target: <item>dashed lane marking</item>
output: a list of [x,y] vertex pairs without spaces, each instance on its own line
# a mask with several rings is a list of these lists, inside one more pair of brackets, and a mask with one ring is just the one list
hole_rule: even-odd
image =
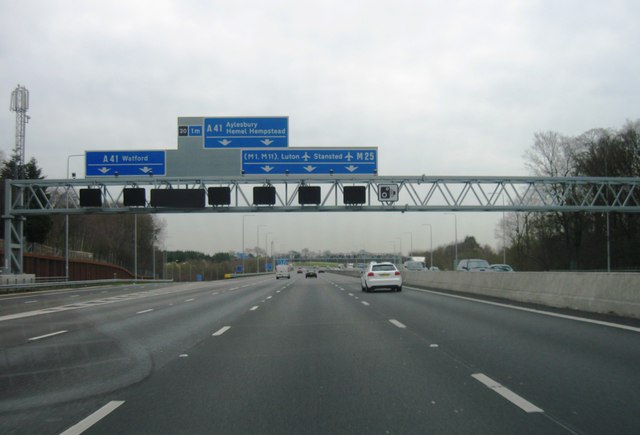
[[528,413],[540,413],[544,412],[543,410],[497,382],[482,373],[472,374],[472,377],[477,380],[503,397],[523,410]]
[[389,319],[389,322],[398,327],[399,328],[406,328],[406,325],[402,324],[402,323],[395,319]]
[[125,402],[123,401],[111,401],[98,410],[67,430],[61,433],[61,435],[80,435],[92,426],[115,410]]
[[220,336],[226,332],[226,331],[230,329],[230,326],[225,326],[223,327],[211,335],[214,336]]
[[55,336],[66,333],[69,331],[67,330],[62,330],[56,332],[39,336],[30,338],[29,337],[28,341],[34,341],[50,337]]

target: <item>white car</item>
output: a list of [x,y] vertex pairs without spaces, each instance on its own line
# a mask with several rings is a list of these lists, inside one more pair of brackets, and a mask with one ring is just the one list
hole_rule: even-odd
[[363,292],[371,292],[378,288],[388,288],[395,291],[402,291],[402,277],[400,272],[393,263],[388,262],[376,263],[371,262],[366,267],[361,276],[361,287]]
[[277,279],[284,278],[290,279],[290,269],[289,265],[276,265],[276,277]]

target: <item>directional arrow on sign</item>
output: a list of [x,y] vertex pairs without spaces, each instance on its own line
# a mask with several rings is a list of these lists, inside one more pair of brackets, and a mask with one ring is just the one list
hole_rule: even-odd
[[268,139],[264,139],[266,140],[261,140],[260,142],[266,145],[267,146],[268,146],[275,141]]
[[316,167],[309,165],[305,167],[302,168],[304,169],[308,172],[311,172],[316,169]]
[[142,168],[139,168],[142,172],[146,174],[152,171],[152,168],[150,168],[146,166]]
[[264,170],[264,171],[268,173],[269,172],[273,170],[275,168],[273,167],[272,167],[268,165],[260,168]]
[[358,167],[353,165],[349,165],[351,166],[344,167],[350,172],[353,172],[358,169]]
[[110,171],[110,168],[104,167],[100,168],[97,170],[103,174],[105,174]]
[[229,145],[232,141],[226,139],[218,141],[218,142],[224,146],[225,146]]

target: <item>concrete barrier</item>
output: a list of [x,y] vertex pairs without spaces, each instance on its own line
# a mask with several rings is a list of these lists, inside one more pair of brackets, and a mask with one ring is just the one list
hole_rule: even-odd
[[[640,318],[640,273],[563,272],[515,272],[511,273],[489,272],[421,272],[403,271],[403,280],[405,285],[433,289],[447,290],[500,298],[514,301],[537,304],[559,308],[567,308],[594,313],[611,314],[625,317]],[[359,276],[357,272],[349,275]]]
[[35,274],[22,274],[18,275],[14,274],[2,274],[0,277],[0,285],[13,285],[30,284],[35,282]]

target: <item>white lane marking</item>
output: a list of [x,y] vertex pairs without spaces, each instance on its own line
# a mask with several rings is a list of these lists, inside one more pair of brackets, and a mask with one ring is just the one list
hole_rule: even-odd
[[[164,290],[152,292],[138,292],[123,296],[114,296],[101,299],[88,301],[80,303],[67,304],[60,306],[30,311],[8,315],[0,316],[0,322],[41,315],[86,308],[107,304],[116,303],[161,295],[169,295],[180,291],[180,289],[170,288]],[[171,306],[174,304],[168,304]]]
[[259,306],[254,306],[250,308],[250,311],[253,311],[259,308]]
[[179,358],[184,358],[188,357],[188,354],[184,353],[182,354],[181,355],[180,353]]
[[154,309],[145,309],[147,310],[143,310],[136,313],[137,314],[142,314],[154,311]]
[[369,303],[365,301],[361,301],[362,304],[367,306],[371,306],[370,305]]
[[348,295],[353,297],[355,295],[353,293],[349,293]]
[[506,399],[528,413],[535,413],[544,412],[543,410],[500,384],[482,373],[476,373],[471,376]]
[[36,303],[39,301],[35,300],[28,300],[30,301],[25,301],[24,304],[27,304]]
[[124,403],[124,401],[111,401],[98,410],[93,413],[75,425],[60,434],[61,435],[77,435],[81,434],[102,419],[112,412]]
[[596,320],[574,316],[551,312],[535,309],[500,303],[456,295],[430,290],[421,289],[410,287],[413,290],[427,293],[431,293],[443,296],[491,305],[506,308],[543,315],[577,321],[581,322],[594,324],[636,332],[640,332],[640,328],[626,325]]
[[272,296],[269,296],[266,298],[267,300],[272,298]]
[[218,292],[213,292],[212,295],[216,295],[220,293]]
[[184,301],[185,302],[190,302],[195,300],[195,298],[191,298]]
[[276,293],[280,293],[281,291],[282,290],[277,290]]
[[76,295],[78,294],[74,295],[70,295],[69,298],[76,298],[80,296],[81,295]]
[[440,346],[437,344],[430,344],[430,346],[428,347],[433,348],[437,348]]
[[406,328],[406,325],[403,324],[397,320],[393,319],[389,319],[389,322],[398,327],[399,328]]
[[29,338],[28,341],[34,341],[50,337],[66,333],[69,331],[67,330],[62,330],[56,332],[40,336]]
[[230,288],[229,291],[236,290],[240,288],[238,287],[232,287],[234,288]]
[[211,335],[214,336],[219,336],[223,334],[228,330],[230,329],[230,326],[225,326],[223,327]]

